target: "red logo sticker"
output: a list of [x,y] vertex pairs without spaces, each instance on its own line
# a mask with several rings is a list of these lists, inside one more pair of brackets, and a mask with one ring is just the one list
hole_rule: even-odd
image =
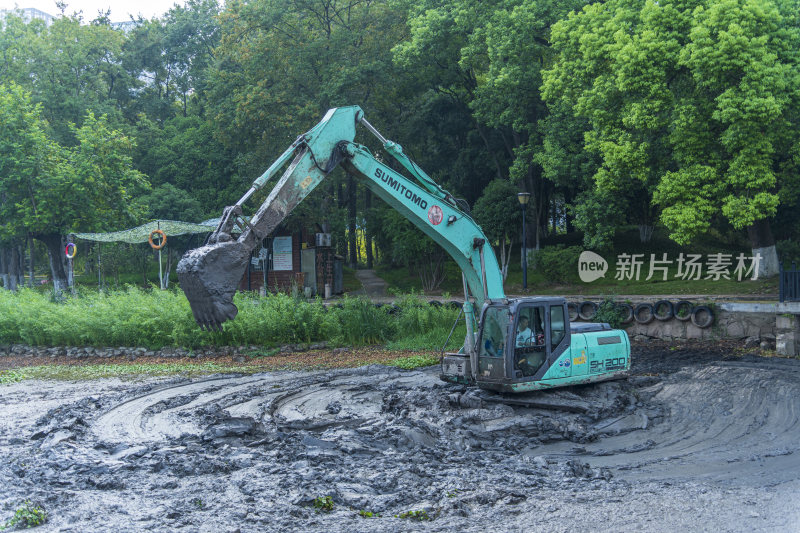
[[441,223],[443,219],[443,212],[441,208],[437,205],[433,205],[428,211],[428,218],[432,225],[437,225]]

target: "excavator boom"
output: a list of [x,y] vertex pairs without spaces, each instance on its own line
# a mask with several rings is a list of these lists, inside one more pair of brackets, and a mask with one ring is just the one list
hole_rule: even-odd
[[[217,229],[213,232],[205,246],[186,252],[177,269],[180,284],[189,301],[196,321],[204,329],[220,329],[223,322],[235,318],[237,311],[232,298],[246,269],[250,254],[330,172],[341,165],[350,173],[362,179],[373,192],[405,216],[449,253],[462,269],[467,286],[479,305],[487,298],[503,298],[502,276],[495,257],[482,230],[469,215],[458,207],[455,198],[440,187],[403,153],[399,145],[385,139],[364,119],[362,110],[356,106],[330,109],[320,123],[303,135],[259,178],[237,204],[226,209]],[[358,123],[363,124],[380,139],[387,151],[409,170],[415,179],[409,179],[376,159],[366,147],[353,143]],[[248,222],[242,216],[241,205],[290,159],[291,162],[266,199]],[[241,232],[237,238],[232,237],[237,223]]]

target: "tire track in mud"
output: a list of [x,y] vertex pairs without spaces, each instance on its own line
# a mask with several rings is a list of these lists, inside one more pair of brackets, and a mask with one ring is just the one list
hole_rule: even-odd
[[[173,385],[155,390],[131,399],[113,407],[97,419],[92,425],[92,432],[96,438],[103,441],[137,443],[160,441],[178,437],[185,433],[198,433],[202,430],[196,425],[181,418],[181,414],[195,411],[202,405],[272,381],[268,377],[256,379],[249,377],[226,377],[205,379],[186,384]],[[187,396],[193,398],[179,406],[167,407],[170,401]],[[151,412],[157,404],[162,404],[164,409]]]
[[716,479],[737,478],[756,485],[793,479],[800,464],[798,433],[800,426],[800,369],[795,361],[722,361],[700,366],[690,366],[660,379],[605,383],[535,395],[584,401],[589,407],[585,413],[571,413],[504,404],[490,393],[440,383],[434,370],[403,372],[379,366],[322,373],[292,373],[209,379],[152,391],[114,407],[93,422],[90,429],[99,440],[130,444],[173,440],[182,436],[202,434],[210,423],[202,415],[209,406],[222,410],[232,419],[251,419],[267,432],[293,435],[299,441],[298,450],[336,454],[419,447],[461,454],[480,449],[505,450],[534,458],[541,456],[555,460],[578,457],[596,468],[611,468],[618,476],[660,479],[685,476]]
[[699,369],[693,368],[676,373],[654,387],[660,389],[651,400],[665,406],[665,419],[647,429],[608,437],[577,449],[561,443],[550,448],[549,453],[555,455],[582,455],[593,466],[609,467],[628,477],[665,478],[682,477],[726,479],[735,478],[751,484],[767,484],[796,479],[800,461],[800,443],[797,438],[800,427],[800,385],[797,371],[789,365],[756,365],[740,363],[720,363]]

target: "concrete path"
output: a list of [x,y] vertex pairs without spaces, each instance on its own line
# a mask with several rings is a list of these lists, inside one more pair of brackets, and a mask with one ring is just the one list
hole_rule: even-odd
[[364,295],[370,298],[378,298],[385,297],[388,283],[377,275],[374,270],[356,270],[355,273],[356,278],[361,282],[362,288],[352,293],[354,295]]

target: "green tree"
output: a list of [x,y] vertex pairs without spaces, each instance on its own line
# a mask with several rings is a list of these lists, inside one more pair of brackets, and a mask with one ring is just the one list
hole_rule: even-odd
[[[225,147],[237,153],[231,173],[231,187],[241,194],[258,175],[303,132],[314,126],[330,107],[359,104],[368,117],[382,117],[374,123],[388,136],[392,128],[386,128],[383,117],[396,117],[395,124],[400,123],[396,85],[403,85],[403,76],[397,76],[390,50],[400,39],[404,14],[395,3],[384,0],[369,2],[357,0],[321,0],[284,2],[258,0],[251,2],[229,2],[220,17],[221,27],[220,45],[215,50],[215,63],[210,75],[208,110],[218,127],[217,137]],[[336,171],[325,183],[326,194],[313,194],[295,211],[295,218],[313,213],[313,220],[330,231],[343,252],[354,248],[360,183],[351,187],[343,172]],[[361,128],[359,141],[377,148],[377,143]]]
[[63,267],[63,236],[72,231],[115,229],[135,221],[137,214],[130,199],[148,187],[145,177],[131,167],[132,142],[120,132],[111,128],[105,116],[97,118],[90,112],[80,128],[72,125],[72,135],[78,141],[75,146],[64,148],[47,137],[47,124],[42,117],[42,106],[33,103],[31,95],[18,86],[11,84],[0,88],[0,120],[4,125],[0,140],[0,215],[6,223],[0,231],[4,237],[24,236],[29,233],[47,247],[54,284],[58,292],[65,286],[66,278]]
[[585,136],[585,148],[599,156],[602,162],[593,177],[597,198],[613,198],[641,224],[651,224],[656,216],[668,227],[675,242],[687,243],[716,223],[724,221],[739,229],[747,228],[753,249],[765,256],[763,275],[777,266],[768,220],[776,213],[780,191],[797,179],[796,162],[790,156],[798,138],[797,101],[799,83],[798,62],[797,1],[775,3],[769,0],[719,0],[686,2],[666,1],[615,0],[588,6],[553,26],[552,40],[560,55],[544,76],[543,95],[553,105],[566,106],[591,125]]
[[443,248],[422,232],[400,213],[394,210],[386,210],[384,214],[383,228],[391,244],[391,261],[408,266],[409,274],[415,273],[419,276],[423,291],[429,291],[437,289],[444,280],[444,263],[446,259],[446,254]]
[[398,60],[426,75],[445,92],[468,106],[475,121],[475,129],[484,141],[487,160],[494,163],[495,175],[500,178],[509,178],[533,194],[529,210],[535,222],[534,234],[537,245],[546,228],[549,208],[554,199],[554,184],[543,173],[538,154],[543,147],[539,124],[548,114],[537,88],[541,85],[543,67],[549,63],[554,55],[549,42],[551,25],[582,3],[578,0],[556,2],[548,0],[495,0],[490,2],[471,0],[451,0],[444,2],[430,2],[421,0],[412,4],[411,38],[396,49]]
[[[480,225],[492,244],[499,246],[501,269],[504,282],[507,276],[511,245],[515,240],[513,236],[521,233],[522,217],[517,196],[517,188],[507,180],[494,180],[485,188],[484,193],[476,203],[473,212],[475,221]],[[508,250],[505,246],[508,242]]]
[[128,98],[128,92],[134,81],[122,66],[120,57],[125,36],[123,32],[113,29],[107,24],[84,24],[79,16],[56,18],[53,24],[39,32],[29,32],[26,44],[27,54],[25,68],[21,73],[24,78],[16,80],[33,94],[33,101],[42,103],[42,114],[53,130],[53,139],[63,145],[71,145],[77,142],[70,124],[82,125],[82,121],[89,111],[98,116],[105,115],[112,124],[119,125],[121,117],[116,97]]
[[52,171],[56,164],[59,148],[47,139],[47,125],[41,116],[41,106],[32,103],[29,95],[18,85],[11,83],[0,86],[0,178],[0,219],[3,223],[0,227],[0,272],[3,276],[4,287],[15,290],[19,264],[15,246],[28,234],[23,215],[19,210],[20,203],[28,201],[34,210],[38,207],[34,197],[36,184],[42,175]]

